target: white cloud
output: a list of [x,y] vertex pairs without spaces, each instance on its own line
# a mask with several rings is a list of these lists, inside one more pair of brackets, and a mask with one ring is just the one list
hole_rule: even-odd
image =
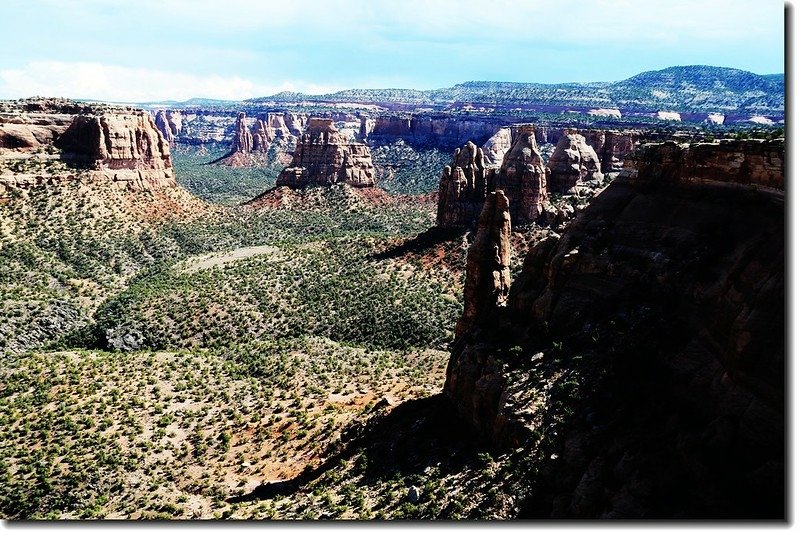
[[341,88],[324,86],[302,82],[287,81],[277,85],[260,85],[242,77],[204,76],[139,68],[131,68],[87,62],[34,61],[21,68],[0,70],[0,98],[18,98],[34,96],[45,96],[75,98],[87,98],[116,102],[142,102],[160,100],[183,100],[196,97],[236,100],[269,95],[282,91],[298,91],[315,94],[330,92]]

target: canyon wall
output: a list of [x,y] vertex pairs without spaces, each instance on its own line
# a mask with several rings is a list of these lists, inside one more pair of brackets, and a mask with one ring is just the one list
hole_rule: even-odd
[[[531,492],[523,508],[523,516],[555,518],[783,518],[785,498],[784,404],[785,400],[785,265],[783,171],[784,144],[782,140],[685,145],[671,143],[643,146],[637,155],[637,172],[615,179],[560,236],[553,235],[528,252],[520,275],[513,282],[505,306],[488,306],[465,288],[465,314],[460,321],[444,389],[467,423],[497,444],[530,450]],[[467,280],[485,275],[473,260]],[[479,319],[471,311],[477,305],[485,308]]]
[[27,131],[33,142],[20,143],[18,134],[14,136],[15,141],[1,147],[5,161],[15,163],[13,168],[0,172],[0,195],[12,190],[81,178],[92,180],[110,180],[119,187],[135,190],[145,190],[164,187],[172,188],[177,187],[172,166],[169,144],[160,133],[150,113],[139,110],[98,105],[81,108],[79,114],[64,114],[61,108],[46,107],[36,114],[36,124],[27,124],[31,114],[20,113],[2,121],[0,131],[15,131],[18,127]]
[[369,139],[377,143],[392,142],[400,138],[417,148],[437,148],[447,150],[451,150],[464,144],[468,141],[472,141],[480,146],[496,133],[499,128],[505,125],[506,121],[499,119],[460,117],[455,117],[444,115],[433,115],[414,114],[410,115],[380,115],[376,117]]

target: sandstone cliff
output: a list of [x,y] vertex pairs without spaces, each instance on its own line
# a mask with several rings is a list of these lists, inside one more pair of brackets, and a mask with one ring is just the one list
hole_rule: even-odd
[[277,181],[277,186],[302,187],[309,185],[328,185],[336,183],[344,183],[357,187],[365,187],[374,186],[374,171],[369,148],[361,143],[350,143],[338,132],[331,119],[310,118],[305,132],[299,139],[290,165],[281,172]]
[[62,151],[62,159],[72,165],[84,167],[94,171],[101,172],[133,189],[148,189],[152,186],[161,187],[176,187],[168,144],[156,127],[151,115],[143,111],[131,111],[126,113],[111,112],[94,115],[84,114],[75,116],[69,127],[55,140],[54,145]]
[[452,163],[444,168],[442,176],[440,180],[437,213],[437,225],[441,227],[461,227],[468,226],[478,219],[488,192],[494,190],[494,169],[486,168],[482,149],[478,148],[472,142],[468,142],[464,147],[455,150]]
[[421,148],[437,148],[452,149],[458,147],[471,140],[479,145],[483,144],[501,127],[508,123],[499,119],[494,119],[463,117],[454,117],[447,115],[431,114],[410,114],[406,115],[383,115],[376,117],[374,126],[371,133],[371,138],[377,141],[394,141],[401,138],[413,146]]
[[246,114],[243,112],[239,112],[236,119],[234,136],[231,149],[231,153],[240,153],[247,154],[253,151],[253,135],[249,130],[246,123]]
[[548,200],[547,183],[547,170],[539,153],[535,137],[535,129],[533,125],[518,125],[511,148],[506,152],[499,172],[496,179],[496,188],[503,190],[508,198],[510,207],[511,217],[515,225],[522,225],[535,222],[543,215]]
[[785,166],[784,161],[785,146],[783,140],[759,141],[724,140],[719,143],[681,144],[674,142],[645,145],[634,157],[638,164],[638,172],[641,176],[666,182],[696,182],[730,187],[784,189]]
[[252,127],[249,127],[245,112],[239,112],[234,127],[233,139],[229,153],[211,163],[219,163],[233,167],[245,167],[276,163],[285,165],[291,162],[291,153],[294,149],[305,122],[305,116],[291,113],[268,113],[254,120]]
[[444,227],[469,226],[476,220],[487,193],[497,188],[503,190],[509,202],[512,221],[517,225],[525,225],[543,220],[543,216],[548,208],[547,179],[548,170],[544,164],[535,140],[535,129],[533,125],[516,125],[511,131],[514,137],[510,147],[505,153],[499,169],[487,167],[483,151],[470,141],[462,149],[456,149],[452,165],[445,167],[440,181],[437,225]]
[[499,167],[501,165],[506,152],[511,148],[512,142],[512,130],[509,126],[501,128],[487,140],[481,148],[485,156],[487,165],[493,167]]
[[182,127],[182,118],[179,111],[164,110],[160,110],[156,112],[155,123],[164,138],[169,143],[170,147],[174,147],[178,136],[180,135]]
[[467,265],[464,292],[465,309],[456,327],[456,336],[461,335],[472,325],[494,311],[496,307],[505,306],[510,284],[510,253],[511,217],[509,211],[509,201],[501,189],[488,194],[479,216],[477,232],[467,255]]
[[648,134],[639,130],[612,130],[578,129],[577,133],[584,136],[587,144],[594,149],[601,164],[601,172],[605,173],[619,171],[623,166],[624,159],[635,151],[636,146],[648,136],[654,136],[658,139],[664,140],[663,136],[659,138],[657,133]]
[[528,450],[531,491],[522,510],[524,516],[587,518],[782,518],[784,514],[784,373],[785,369],[784,222],[782,141],[692,145],[647,145],[638,154],[638,174],[618,179],[605,189],[560,237],[546,239],[528,253],[521,273],[512,284],[507,304],[465,330],[460,323],[444,389],[468,423],[497,443]]
[[547,166],[550,172],[549,183],[551,192],[565,193],[579,183],[603,179],[603,175],[600,171],[600,163],[595,151],[586,141],[584,137],[573,130],[566,133],[557,144],[553,153],[550,157]]

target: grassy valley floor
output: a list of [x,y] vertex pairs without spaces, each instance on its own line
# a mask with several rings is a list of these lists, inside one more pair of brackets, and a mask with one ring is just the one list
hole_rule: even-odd
[[77,182],[32,189],[0,207],[0,303],[3,363],[0,373],[0,459],[0,515],[7,518],[415,518],[503,517],[514,507],[506,464],[485,453],[486,446],[465,432],[441,394],[453,326],[460,311],[465,241],[461,235],[431,233],[435,205],[424,197],[395,197],[338,187],[286,193],[260,206],[225,208],[193,198],[180,188],[168,195],[175,208],[164,211],[162,193],[131,192]]

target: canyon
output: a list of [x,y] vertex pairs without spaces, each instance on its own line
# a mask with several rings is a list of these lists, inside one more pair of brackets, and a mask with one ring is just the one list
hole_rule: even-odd
[[[752,99],[715,122],[703,122],[720,108],[711,96],[695,109],[685,107],[695,89],[677,88],[669,101],[626,89],[624,82],[598,87],[585,107],[552,97],[536,104],[519,96],[553,90],[524,84],[474,82],[436,91],[356,90],[314,98],[294,94],[242,102],[151,103],[146,109],[48,98],[0,102],[0,349],[8,359],[0,379],[9,389],[0,440],[6,451],[7,492],[0,494],[0,512],[12,518],[386,518],[685,519],[780,518],[786,515],[785,387],[785,146],[780,126],[744,128],[756,107],[779,122],[773,99],[755,94],[777,80],[728,75],[751,85]],[[663,110],[678,114],[682,122],[658,120]],[[673,79],[650,73],[662,88]]]

